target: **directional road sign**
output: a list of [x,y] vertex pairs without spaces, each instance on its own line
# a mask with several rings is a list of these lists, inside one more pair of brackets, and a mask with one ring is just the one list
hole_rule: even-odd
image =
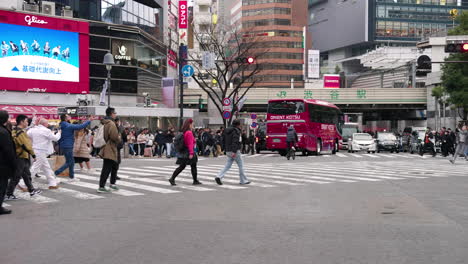
[[256,122],[252,122],[251,126],[252,128],[256,128],[257,127],[257,123]]
[[194,72],[194,67],[190,65],[185,65],[184,67],[183,65],[182,71],[183,77],[189,77],[193,76]]

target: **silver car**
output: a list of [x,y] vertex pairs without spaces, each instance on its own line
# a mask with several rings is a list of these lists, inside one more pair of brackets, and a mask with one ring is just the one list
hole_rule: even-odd
[[377,150],[377,144],[370,134],[366,133],[354,133],[350,139],[348,141],[349,150],[347,151],[353,153],[357,151],[366,151],[369,153],[375,153]]

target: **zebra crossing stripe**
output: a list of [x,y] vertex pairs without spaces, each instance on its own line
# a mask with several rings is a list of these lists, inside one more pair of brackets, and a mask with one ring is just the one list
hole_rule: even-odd
[[[98,184],[92,184],[87,182],[83,182],[82,181],[78,182],[69,182],[65,184],[70,185],[90,189],[97,191],[98,187],[99,187]],[[125,196],[137,196],[144,195],[143,193],[139,193],[137,192],[120,189],[119,191],[113,192],[115,194]],[[83,175],[78,175],[81,176],[80,178],[82,178]],[[76,174],[75,174],[75,175],[79,176]]]
[[262,154],[253,154],[255,155],[246,156],[249,157],[256,157],[264,155]]
[[331,155],[321,155],[321,157],[327,158],[331,158],[333,156]]
[[[366,173],[361,172],[363,171],[354,171],[352,172],[357,172],[361,174],[358,176],[362,176],[373,179],[374,178],[380,179],[399,180],[403,178],[394,177],[390,176],[380,176],[372,174],[373,175],[369,175]],[[329,173],[336,173],[338,168],[329,168],[323,167],[319,169],[326,172],[328,177]],[[345,174],[349,173],[350,170],[352,171],[351,169],[347,168],[343,169],[344,168],[340,168],[338,169],[343,170],[342,173]],[[349,177],[356,177],[356,179],[364,179],[363,177],[359,177],[359,178],[355,176],[346,176]],[[335,177],[342,177],[342,175],[337,175],[335,174]],[[364,174],[367,174],[365,175],[361,175]]]
[[363,154],[363,155],[373,158],[381,158],[377,156],[372,154]]
[[[338,179],[319,176],[312,176],[306,175],[301,171],[287,171],[292,173],[295,172],[301,173],[301,175],[295,175],[289,174],[288,177],[284,177],[285,173],[274,171],[273,172],[273,168],[266,168],[266,169],[265,174],[272,175],[281,175],[283,179],[287,180],[292,181],[304,180],[308,182],[311,180],[321,180],[330,182],[339,182],[352,183],[356,181],[348,180],[344,180]],[[257,170],[255,171],[259,172],[257,167],[252,166],[248,166],[247,169]],[[260,169],[260,172],[263,172],[265,169]],[[250,172],[246,174],[250,175]],[[313,183],[317,183],[315,182],[310,182]]]
[[[253,186],[256,186],[264,188],[268,188],[277,187],[274,185],[264,184],[254,181],[250,184]],[[239,184],[239,182],[240,181],[231,179],[224,178],[221,180],[225,183],[226,182],[234,184]],[[214,181],[215,178],[214,177],[204,176],[199,176],[199,178],[210,181]],[[230,175],[225,175],[228,176],[232,176]]]
[[[289,179],[284,177],[271,175],[266,175],[248,172],[249,173],[246,173],[248,177],[249,178],[256,177],[255,179],[262,181],[273,182],[269,179],[260,179],[263,178],[269,178],[282,181],[287,180],[296,182],[311,183],[317,183],[322,184],[328,182],[312,181],[314,180]],[[234,176],[238,175],[238,170],[237,173],[233,170],[225,174],[227,175]],[[199,170],[211,172],[214,171],[209,169],[204,168],[199,168]]]
[[24,200],[32,201],[32,202],[41,204],[46,203],[53,203],[58,202],[58,200],[44,196],[42,195],[44,194],[33,195],[35,196],[31,197],[29,192],[16,192],[16,196]]
[[5,203],[3,203],[2,206],[6,207],[10,207],[12,205]]
[[362,158],[362,156],[358,154],[352,154],[354,153],[350,154],[351,155],[358,158]]
[[[63,193],[71,196],[78,199],[84,200],[99,199],[104,197],[96,195],[95,195],[78,191],[66,188],[60,186],[59,188],[52,191],[50,192],[57,193]],[[48,189],[48,185],[46,184],[40,183],[36,183],[36,185],[40,188],[44,189]]]
[[[172,190],[156,187],[145,185],[138,184],[130,182],[128,182],[120,180],[118,183],[119,186],[123,186],[132,188],[144,190],[152,192],[168,194],[171,193],[178,193],[179,191]],[[82,175],[79,177],[85,179],[90,180],[98,180],[94,177]]]
[[378,154],[381,156],[391,158],[395,158],[395,155],[382,154]]
[[347,157],[345,154],[337,153],[336,152],[336,156],[341,157]]
[[[204,185],[215,186],[219,187],[219,188],[235,190],[245,189],[248,187],[236,186],[225,184],[221,185],[217,185],[214,181],[214,178],[211,179],[213,179],[213,183],[212,181],[210,181],[206,183],[205,181]],[[192,179],[187,179],[188,177],[192,178],[190,174],[186,172],[182,172],[176,179],[176,184],[178,181],[181,182],[192,183],[193,181]]]
[[[167,181],[158,180],[146,178],[133,178],[133,180],[143,182],[161,185],[169,185],[169,182]],[[194,191],[214,191],[214,189],[205,188],[205,187],[196,186],[178,185],[177,186],[178,188],[191,190]]]

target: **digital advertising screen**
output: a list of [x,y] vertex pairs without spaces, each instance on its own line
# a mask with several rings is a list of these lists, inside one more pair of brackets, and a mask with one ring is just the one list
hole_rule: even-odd
[[83,21],[36,15],[25,13],[0,10],[0,90],[45,93],[60,93],[83,94],[89,93],[89,24]]
[[75,82],[79,82],[79,33],[71,32],[15,25],[0,23],[0,38],[1,46],[0,69],[0,77],[60,81]]

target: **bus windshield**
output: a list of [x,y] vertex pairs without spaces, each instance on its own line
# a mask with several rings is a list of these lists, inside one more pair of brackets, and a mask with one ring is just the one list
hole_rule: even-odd
[[268,114],[279,115],[292,115],[299,114],[304,112],[304,102],[298,101],[284,101],[280,102],[270,102],[268,106]]

